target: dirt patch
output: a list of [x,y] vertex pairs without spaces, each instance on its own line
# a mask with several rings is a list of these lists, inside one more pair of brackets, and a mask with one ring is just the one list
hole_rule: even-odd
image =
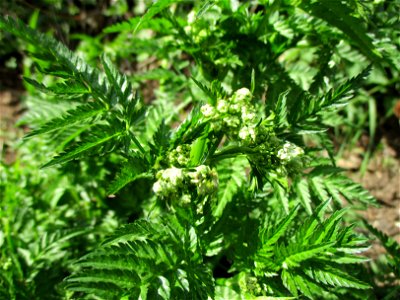
[[[398,151],[392,148],[387,138],[381,139],[382,150],[375,152],[370,162],[367,170],[363,177],[359,172],[362,162],[361,154],[365,151],[362,147],[352,149],[350,153],[345,154],[343,158],[338,163],[339,166],[349,170],[347,175],[357,182],[361,184],[374,195],[382,207],[371,207],[360,213],[370,224],[394,239],[400,243],[400,162],[397,157]],[[378,242],[374,242],[371,249],[366,254],[373,259],[386,252],[384,249]]]
[[15,160],[15,154],[12,150],[11,152],[8,142],[14,139],[16,132],[15,124],[20,114],[20,98],[23,92],[19,90],[6,90],[4,91],[0,91],[0,150],[1,160],[8,164]]

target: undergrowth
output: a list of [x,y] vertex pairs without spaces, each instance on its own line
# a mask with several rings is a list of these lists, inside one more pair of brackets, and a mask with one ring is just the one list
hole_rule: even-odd
[[[242,3],[234,1],[206,1],[192,2],[160,0],[150,5],[144,14],[105,28],[103,32],[104,44],[82,42],[74,52],[63,44],[11,17],[0,17],[0,29],[24,42],[30,60],[24,80],[29,93],[26,97],[27,112],[18,123],[32,128],[16,146],[17,158],[11,166],[2,163],[0,244],[1,248],[0,297],[6,299],[371,299],[376,297],[397,298],[398,290],[399,245],[367,223],[363,226],[379,238],[388,251],[386,290],[380,289],[379,268],[370,269],[362,252],[369,248],[371,239],[360,234],[360,220],[347,213],[378,203],[362,186],[352,181],[336,163],[330,128],[344,123],[346,116],[343,112],[364,90],[364,82],[370,73],[380,74],[385,67],[398,74],[399,61],[393,54],[398,46],[385,39],[383,25],[373,32],[367,30],[369,16],[379,9],[379,3],[318,1],[257,1]],[[126,60],[147,66],[134,73],[121,74],[114,64]],[[158,83],[150,99],[143,100],[141,90],[152,81]],[[348,57],[356,57],[362,62],[350,71]]]

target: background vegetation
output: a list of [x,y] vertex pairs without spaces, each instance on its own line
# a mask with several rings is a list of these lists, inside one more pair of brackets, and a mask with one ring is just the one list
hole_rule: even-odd
[[[9,93],[20,95],[17,102],[1,102],[3,112],[15,112],[15,118],[2,113],[0,207],[0,299],[279,299],[397,299],[400,294],[400,247],[398,243],[399,201],[398,180],[391,181],[391,198],[372,195],[353,179],[360,175],[370,178],[383,170],[398,179],[399,131],[400,1],[303,1],[299,0],[229,1],[61,1],[2,1],[0,5],[0,59],[2,100]],[[377,222],[371,218],[371,210],[384,211],[387,220]],[[383,250],[366,251],[375,239]]]

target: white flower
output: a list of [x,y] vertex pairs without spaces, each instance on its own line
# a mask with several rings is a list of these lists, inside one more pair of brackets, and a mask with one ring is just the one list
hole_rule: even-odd
[[236,128],[240,125],[240,119],[238,117],[234,116],[227,116],[224,120],[225,124],[229,127]]
[[181,198],[181,202],[184,204],[189,204],[191,201],[191,196],[187,194],[183,195]]
[[186,156],[182,154],[181,154],[177,157],[177,161],[180,165],[184,165],[188,163],[190,159],[190,157],[188,156]]
[[160,182],[161,181],[157,181],[153,184],[153,188],[152,188],[154,192],[154,193],[159,194],[162,192],[162,186]]
[[209,169],[211,168],[205,165],[199,165],[199,166],[195,168],[197,172],[203,175],[204,176],[208,174],[211,170]]
[[248,122],[253,121],[256,117],[256,115],[253,110],[246,106],[243,106],[241,110],[242,116],[241,114],[242,119],[244,122]]
[[219,100],[218,102],[217,109],[220,113],[224,113],[228,112],[229,105],[227,101],[223,100]]
[[303,154],[304,154],[304,150],[296,145],[289,142],[286,142],[283,146],[278,152],[277,154],[278,158],[284,161],[289,161],[294,158]]
[[278,151],[277,155],[279,159],[286,161],[286,160],[290,160],[289,157],[288,153],[283,149],[282,149]]
[[194,10],[192,10],[187,16],[187,20],[188,24],[190,24],[194,23],[194,22],[196,19],[196,15]]
[[246,126],[242,128],[241,129],[239,132],[239,136],[242,140],[246,140],[251,139],[253,141],[255,141],[256,137],[256,133],[254,128],[252,127],[248,127]]
[[234,95],[235,102],[238,103],[243,102],[247,102],[251,99],[252,95],[249,89],[245,88],[240,88],[242,89],[237,90]]
[[229,112],[235,114],[235,113],[239,113],[241,110],[241,105],[237,104],[231,104],[229,108]]
[[212,117],[215,113],[215,108],[208,104],[206,104],[202,106],[200,110],[201,110],[201,112],[204,116],[204,117],[208,118]]
[[165,169],[162,174],[162,176],[161,178],[172,183],[172,185],[176,186],[177,185],[181,183],[183,179],[183,174],[182,169],[171,167],[172,168]]

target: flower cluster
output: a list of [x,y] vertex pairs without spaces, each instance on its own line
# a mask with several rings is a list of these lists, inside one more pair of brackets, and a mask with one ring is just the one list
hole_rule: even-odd
[[198,195],[206,195],[214,193],[218,187],[218,176],[216,171],[205,165],[201,165],[194,168],[179,168],[173,167],[161,170],[156,174],[157,181],[153,184],[153,190],[158,196],[165,197],[180,197],[183,203],[190,203],[191,195],[195,190]]
[[286,141],[282,148],[278,151],[277,156],[281,161],[284,164],[288,163],[288,162],[297,157],[304,154],[304,150],[296,145]]
[[159,171],[156,175],[157,180],[153,186],[153,190],[156,194],[164,196],[170,195],[176,192],[177,188],[180,187],[183,183],[184,178],[182,169],[174,167],[173,167]]
[[237,136],[242,140],[251,143],[255,142],[257,134],[256,135],[257,116],[255,108],[251,103],[252,93],[246,88],[241,88],[234,93],[232,97],[227,100],[220,99],[215,107],[208,104],[202,106],[201,111],[204,117],[211,120],[211,125],[215,131],[224,131]]
[[190,145],[186,144],[179,146],[175,149],[170,152],[168,156],[168,160],[170,164],[170,165],[183,167],[184,166],[185,166],[189,163],[190,159],[190,149],[191,149]]

